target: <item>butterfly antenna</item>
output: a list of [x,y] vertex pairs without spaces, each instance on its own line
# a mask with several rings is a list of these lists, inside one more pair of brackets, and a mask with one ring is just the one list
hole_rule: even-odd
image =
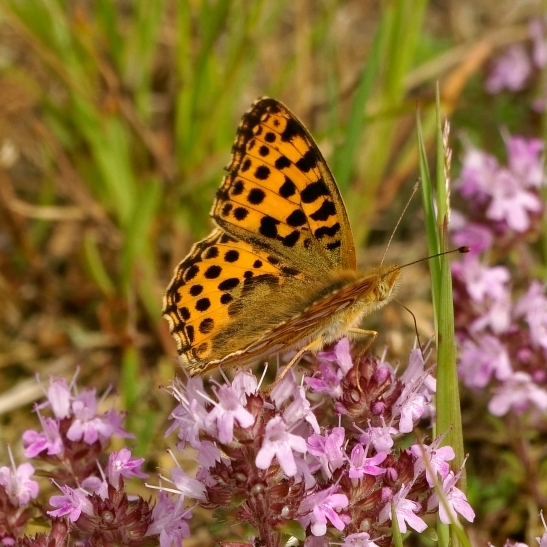
[[396,302],[404,308],[412,317],[414,324],[415,332],[419,348],[425,363],[425,356],[423,351],[421,342],[419,336],[416,317],[414,313],[406,306],[400,301],[398,299],[394,299],[395,303]]
[[415,184],[412,192],[393,230],[384,251],[382,258],[380,262],[380,267],[382,266],[386,256],[388,250],[396,232],[413,198],[419,187],[420,181],[419,179]]

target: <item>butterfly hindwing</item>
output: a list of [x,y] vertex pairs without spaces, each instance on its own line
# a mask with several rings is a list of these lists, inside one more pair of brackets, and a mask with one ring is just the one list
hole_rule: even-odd
[[335,269],[356,269],[354,244],[345,208],[334,179],[314,140],[299,120],[283,105],[273,99],[263,98],[255,102],[240,123],[232,152],[233,158],[212,210],[212,216],[221,228],[238,238],[283,257],[309,275],[320,276]]
[[178,352],[184,356],[191,373],[202,372],[207,363],[216,363],[246,344],[247,339],[265,334],[277,323],[293,314],[294,299],[283,299],[283,291],[287,283],[306,283],[304,276],[288,266],[269,253],[260,251],[248,244],[236,239],[217,229],[205,239],[195,244],[190,253],[179,265],[165,295],[163,312],[169,323],[171,333],[177,341]]

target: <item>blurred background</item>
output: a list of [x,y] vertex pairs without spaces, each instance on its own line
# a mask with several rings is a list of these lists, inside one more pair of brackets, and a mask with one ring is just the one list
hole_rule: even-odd
[[[545,11],[539,1],[489,0],[320,1],[146,0],[0,0],[0,403],[3,444],[21,433],[12,425],[28,418],[31,403],[41,394],[32,375],[73,374],[79,366],[80,382],[92,381],[95,387],[115,386],[129,415],[129,428],[137,434],[137,453],[146,454],[157,441],[154,434],[174,405],[158,387],[168,383],[177,369],[176,349],[161,314],[162,296],[176,266],[196,240],[207,235],[212,225],[208,214],[230,152],[239,119],[257,97],[267,94],[284,102],[310,129],[331,167],[348,208],[361,266],[377,264],[417,179],[416,113],[420,113],[426,144],[434,146],[436,85],[440,88],[442,110],[451,120],[454,173],[466,141],[500,154],[504,147],[501,130],[536,136],[544,135],[543,116],[530,106],[540,93],[541,73],[531,74],[528,85],[517,93],[492,93],[485,86],[497,57],[514,44],[531,50],[530,21]],[[380,331],[376,352],[389,344],[391,358],[408,353],[415,336],[413,318],[395,303],[369,319],[366,326]],[[426,247],[419,199],[414,197],[388,251],[387,260],[401,264],[426,256]],[[433,332],[426,264],[407,269],[399,298],[416,316],[420,334],[426,342]]]

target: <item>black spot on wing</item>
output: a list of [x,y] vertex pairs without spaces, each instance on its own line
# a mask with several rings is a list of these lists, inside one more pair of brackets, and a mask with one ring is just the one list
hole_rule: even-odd
[[249,212],[246,208],[242,207],[238,207],[234,210],[233,214],[236,220],[241,221],[243,221],[247,216]]
[[260,165],[255,171],[254,176],[259,180],[264,180],[268,179],[269,176],[271,171],[270,170],[266,165]]
[[239,285],[239,279],[234,277],[235,278],[228,278],[219,283],[218,288],[219,290],[224,291],[232,290],[233,289]]
[[264,216],[261,220],[259,230],[260,234],[268,238],[272,239],[278,237],[277,226],[279,223],[279,221],[269,216]]
[[326,236],[331,237],[332,237],[337,234],[340,230],[340,225],[339,223],[335,223],[335,224],[329,227],[322,227],[315,230],[314,234],[317,239],[320,239]]
[[252,188],[249,192],[248,197],[247,195],[247,200],[250,204],[257,205],[261,204],[263,202],[266,195],[264,191],[259,188]]
[[276,169],[280,170],[285,168],[290,167],[291,163],[289,159],[286,156],[282,155],[275,160],[274,165]]
[[292,180],[288,177],[285,177],[285,181],[282,185],[279,190],[279,194],[284,198],[288,198],[292,196],[296,193],[296,186]]
[[310,216],[313,220],[318,221],[325,221],[331,216],[336,214],[335,204],[329,199],[325,199],[320,207],[313,213]]
[[328,196],[329,192],[327,187],[322,178],[316,181],[311,183],[303,190],[301,194],[301,198],[304,203],[311,203],[315,201],[322,196]]
[[294,137],[299,136],[305,139],[306,137],[305,133],[303,129],[299,123],[291,118],[287,120],[286,126],[281,136],[281,140],[284,142],[290,142]]
[[206,334],[210,332],[214,329],[214,320],[211,318],[205,318],[205,319],[201,321],[199,326],[199,330],[202,334]]
[[297,161],[295,165],[303,172],[306,173],[315,168],[317,164],[316,154],[310,149]]
[[296,227],[301,226],[307,223],[307,219],[305,213],[300,209],[295,209],[286,219],[287,224],[292,227]]

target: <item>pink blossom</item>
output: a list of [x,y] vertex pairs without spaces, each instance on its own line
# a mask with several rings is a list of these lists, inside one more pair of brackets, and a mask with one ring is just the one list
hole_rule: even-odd
[[539,386],[534,382],[529,374],[522,372],[516,372],[499,387],[497,389],[488,406],[489,410],[493,415],[498,416],[504,415],[511,409],[519,414],[527,410],[531,407],[535,407],[543,412],[547,411],[547,391]]
[[37,432],[32,430],[28,430],[23,433],[22,438],[25,449],[24,453],[27,458],[32,458],[44,451],[49,455],[57,455],[62,453],[64,447],[62,439],[60,435],[58,422],[50,418],[43,418],[40,413],[38,414],[42,427],[42,432]]
[[[452,447],[448,446],[437,447],[438,442],[431,445],[416,444],[410,447],[411,453],[417,458],[414,467],[414,473],[416,477],[423,470],[425,470],[427,482],[431,487],[435,486],[437,473],[443,481],[448,475],[450,468],[447,462],[455,459],[455,453]],[[424,458],[430,461],[426,464]]]
[[64,378],[57,378],[51,377],[49,387],[47,391],[47,397],[53,413],[56,418],[62,419],[70,416],[70,407],[72,399],[69,386]]
[[418,532],[422,532],[428,527],[424,520],[414,513],[421,510],[420,504],[414,501],[405,499],[410,487],[404,487],[394,495],[390,502],[387,503],[381,511],[379,517],[379,522],[381,523],[392,519],[392,511],[395,513],[399,529],[401,533],[407,533],[407,524],[412,528]]
[[327,521],[330,521],[337,530],[343,530],[347,522],[347,517],[338,514],[337,510],[346,508],[350,502],[345,494],[335,494],[337,486],[333,486],[326,489],[307,496],[300,504],[299,509],[300,516],[297,520],[305,527],[311,524],[311,531],[314,536],[324,536],[327,529]]
[[326,478],[331,478],[333,471],[341,467],[344,463],[344,454],[343,450],[345,431],[343,427],[334,427],[331,433],[327,433],[323,436],[318,434],[314,434],[309,437],[307,443],[308,452],[319,459]]
[[287,425],[281,417],[277,416],[267,423],[263,443],[256,457],[255,463],[258,469],[267,469],[276,455],[279,464],[288,477],[292,477],[297,473],[297,469],[293,453],[293,449],[297,452],[304,453],[307,451],[306,442],[302,437],[292,434],[288,431]]
[[85,389],[74,400],[72,404],[74,419],[67,433],[67,437],[73,441],[78,441],[82,439],[86,444],[92,444],[100,439],[104,441],[108,439],[112,436],[112,427],[101,417],[97,415],[98,400],[94,389]]
[[187,522],[191,517],[191,513],[190,509],[184,507],[184,497],[178,497],[176,503],[164,492],[160,491],[157,501],[152,512],[152,521],[146,534],[150,536],[159,534],[160,547],[171,547],[174,545],[178,547],[182,547],[182,538],[190,537],[191,533]]
[[367,475],[377,476],[386,472],[386,470],[377,465],[381,463],[387,458],[387,454],[384,452],[380,452],[371,458],[367,457],[367,451],[362,444],[356,444],[352,450],[350,458],[350,462],[349,477],[353,479],[360,479]]
[[428,502],[428,510],[432,510],[438,506],[439,512],[439,517],[442,523],[449,524],[457,520],[456,512],[460,514],[470,522],[474,522],[475,514],[468,501],[464,493],[455,486],[459,478],[459,473],[455,475],[451,470],[442,483],[443,496],[446,503],[440,502],[437,493],[432,494]]
[[93,515],[93,507],[85,492],[81,490],[75,490],[67,486],[61,485],[60,488],[64,495],[55,495],[50,498],[50,505],[58,508],[51,511],[46,512],[53,517],[59,518],[68,515],[69,520],[73,522],[78,520],[82,512],[89,516]]
[[485,334],[479,338],[476,342],[470,339],[465,339],[461,345],[458,371],[464,382],[468,387],[477,388],[483,388],[488,384],[493,376],[502,381],[508,379],[513,373],[508,352],[506,348],[498,338],[494,336]]
[[10,500],[14,505],[27,506],[31,499],[35,499],[38,495],[39,489],[38,483],[30,478],[34,473],[34,467],[29,463],[23,463],[16,467],[12,462],[12,468],[5,466],[0,467],[0,484],[4,489]]
[[494,61],[492,68],[485,84],[485,88],[489,93],[494,94],[498,93],[506,89],[510,91],[519,91],[523,89],[532,72],[532,66],[531,61],[525,48],[522,44],[512,44],[506,48],[505,52]]
[[514,308],[514,313],[516,317],[523,317],[529,326],[532,339],[535,344],[547,350],[547,297],[545,291],[545,286],[537,281],[533,281],[525,295],[518,300]]
[[132,477],[145,478],[149,475],[140,470],[140,468],[144,462],[144,458],[132,458],[129,449],[123,448],[118,452],[112,452],[109,457],[108,466],[108,476],[110,484],[118,490],[119,484],[119,477],[130,478]]
[[236,421],[243,428],[250,427],[254,422],[254,417],[243,405],[240,399],[239,395],[233,387],[229,385],[221,385],[217,392],[217,396],[219,401],[205,418],[204,423],[205,428],[209,429],[214,423],[216,426],[218,438],[221,443],[228,443],[232,442],[233,436],[233,428]]

